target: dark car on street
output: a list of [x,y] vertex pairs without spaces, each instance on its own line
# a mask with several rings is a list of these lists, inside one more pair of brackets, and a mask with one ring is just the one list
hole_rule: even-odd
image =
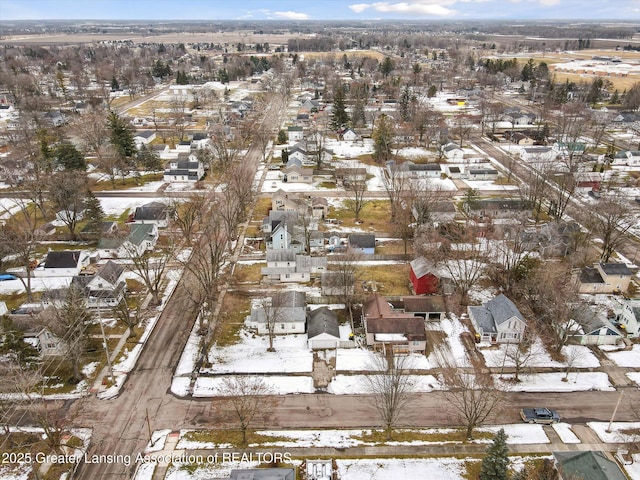
[[520,415],[523,421],[529,423],[546,424],[550,424],[557,423],[561,420],[559,414],[555,411],[547,408],[541,407],[534,408],[522,408],[520,411]]

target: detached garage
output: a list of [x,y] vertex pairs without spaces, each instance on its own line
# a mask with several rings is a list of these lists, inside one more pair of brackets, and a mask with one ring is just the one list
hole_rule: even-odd
[[308,318],[308,328],[307,328],[309,348],[313,350],[326,349],[335,349],[340,341],[339,324],[336,313],[331,310],[327,307],[321,307],[309,313]]

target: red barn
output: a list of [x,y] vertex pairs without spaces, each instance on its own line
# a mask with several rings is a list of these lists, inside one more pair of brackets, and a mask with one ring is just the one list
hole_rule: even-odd
[[410,263],[410,280],[413,288],[414,294],[418,295],[427,294],[433,294],[438,292],[439,282],[439,277],[430,271],[431,264],[423,257],[418,257]]

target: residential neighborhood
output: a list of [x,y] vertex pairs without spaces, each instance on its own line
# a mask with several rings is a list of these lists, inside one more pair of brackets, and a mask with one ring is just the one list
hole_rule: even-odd
[[[504,480],[640,478],[638,441],[640,386],[640,144],[640,46],[634,22],[590,23],[582,31],[569,22],[500,26],[471,19],[458,24],[344,23],[272,20],[146,23],[63,21],[5,22],[0,14],[0,272],[1,453],[0,479],[132,478],[137,480],[422,478]],[[379,8],[365,3],[350,10]]]

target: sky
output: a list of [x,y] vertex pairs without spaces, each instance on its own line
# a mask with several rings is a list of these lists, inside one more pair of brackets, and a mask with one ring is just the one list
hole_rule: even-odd
[[183,0],[0,0],[0,20],[74,19],[123,20],[334,20],[404,19],[421,20],[534,19],[576,20],[623,20],[635,22],[640,20],[640,0],[393,0],[389,1],[343,0]]

